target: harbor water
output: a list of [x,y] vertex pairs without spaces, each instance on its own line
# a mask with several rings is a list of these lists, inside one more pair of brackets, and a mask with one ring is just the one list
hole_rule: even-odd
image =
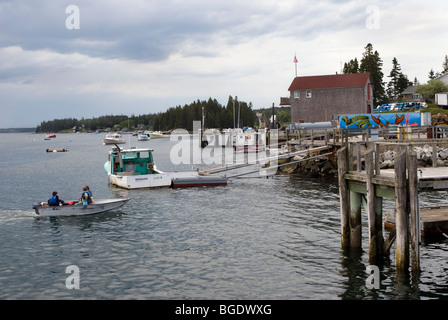
[[[109,186],[104,166],[110,146],[102,146],[102,134],[58,134],[56,139],[45,141],[43,134],[0,134],[0,194],[0,299],[130,299],[171,300],[178,299],[307,300],[378,299],[385,300],[408,299],[446,299],[448,295],[448,239],[422,243],[421,255],[422,273],[417,277],[397,277],[395,266],[395,246],[391,251],[390,257],[379,265],[381,283],[379,289],[370,289],[366,286],[368,261],[367,218],[363,213],[363,251],[349,253],[341,251],[339,198],[336,180],[325,178],[312,179],[279,174],[268,178],[253,175],[230,179],[227,186],[177,189],[165,188],[150,190],[125,190]],[[58,191],[60,198],[67,201],[80,197],[84,185],[89,185],[95,199],[131,197],[130,202],[118,210],[90,216],[39,218],[32,209],[33,203],[48,200],[53,191]],[[154,149],[154,157],[158,168],[164,171],[189,170],[198,164],[173,164],[170,154],[177,142],[164,139],[137,142],[137,137],[126,137],[132,146],[148,146]],[[421,194],[421,205],[447,204],[447,192]],[[79,270],[79,288],[70,287],[70,271],[73,266]],[[68,148],[69,152],[46,153],[46,148]],[[393,210],[394,204],[386,202],[384,207]]]

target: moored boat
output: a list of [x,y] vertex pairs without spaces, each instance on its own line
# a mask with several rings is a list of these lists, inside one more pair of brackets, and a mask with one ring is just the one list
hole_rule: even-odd
[[126,143],[126,140],[122,138],[122,135],[118,133],[114,133],[110,134],[106,134],[104,138],[102,140],[104,145],[113,144],[122,144]]
[[127,198],[122,198],[120,199],[95,199],[93,203],[85,205],[77,201],[70,201],[66,203],[68,204],[57,206],[49,206],[47,202],[40,202],[33,205],[33,209],[35,210],[35,213],[41,216],[74,216],[87,215],[99,213],[108,211],[120,208],[127,203],[131,199]]
[[266,151],[266,133],[263,134],[252,130],[248,130],[241,133],[239,133],[235,136],[234,149],[237,152],[262,152]]
[[145,133],[138,134],[138,138],[137,136],[138,141],[147,141],[151,139],[150,135],[146,133]]
[[227,182],[226,178],[217,176],[209,177],[201,176],[198,171],[176,172],[163,172],[157,168],[153,158],[153,149],[147,148],[138,148],[122,149],[117,146],[110,151],[109,150],[108,159],[104,165],[104,167],[108,175],[110,184],[127,189],[167,187],[187,187],[200,186],[225,185]]
[[56,138],[56,134],[47,134],[44,139],[46,140],[50,140]]
[[169,135],[162,133],[164,132],[158,131],[150,131],[148,132],[147,132],[152,139],[165,138],[169,138]]
[[52,148],[50,149],[46,149],[47,154],[48,153],[55,152],[67,152],[70,150],[66,148]]

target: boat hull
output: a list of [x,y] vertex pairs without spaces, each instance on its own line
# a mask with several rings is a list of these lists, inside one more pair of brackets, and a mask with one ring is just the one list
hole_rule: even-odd
[[225,177],[217,176],[201,176],[195,171],[190,172],[162,172],[157,174],[139,175],[109,175],[109,180],[111,184],[122,188],[129,189],[152,188],[170,187],[175,188],[197,187],[206,186],[212,186],[227,185],[227,180]]
[[103,140],[102,138],[103,144],[108,145],[121,144],[125,144],[126,142],[126,140],[122,139],[112,139],[104,138]]
[[85,206],[80,203],[72,204],[74,205],[50,206],[46,205],[46,203],[39,203],[34,205],[33,208],[36,214],[40,216],[75,216],[88,215],[95,214],[112,210],[117,209],[121,207],[127,203],[131,199],[127,198],[121,199],[100,199],[96,200],[91,204]]
[[109,174],[109,180],[111,184],[122,188],[129,189],[150,188],[169,187],[171,184],[171,177],[167,174],[160,173],[162,174],[133,175],[119,175]]

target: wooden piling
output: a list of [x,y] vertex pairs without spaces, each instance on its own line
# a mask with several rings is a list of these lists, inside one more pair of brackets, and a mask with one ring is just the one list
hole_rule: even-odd
[[374,170],[375,166],[373,156],[373,150],[365,153],[366,179],[366,209],[368,217],[369,233],[369,261],[371,264],[375,264],[377,260],[383,253],[383,246],[382,223],[382,199],[375,196],[375,185],[373,184]]
[[350,239],[349,210],[349,195],[348,184],[345,178],[344,179],[344,174],[348,172],[347,159],[347,147],[343,147],[337,151],[338,171],[338,179],[340,199],[341,226],[341,242],[342,248],[346,248],[350,247]]
[[401,150],[396,155],[394,160],[395,180],[396,206],[396,264],[397,272],[401,273],[407,271],[409,267],[409,250],[408,233],[407,200],[406,162],[406,150]]
[[350,230],[350,248],[362,248],[362,233],[361,216],[362,198],[362,194],[356,192],[350,191],[350,214],[349,218]]
[[409,192],[410,226],[411,248],[411,267],[413,274],[418,274],[420,271],[420,215],[418,186],[417,167],[417,158],[416,153],[409,148],[408,157],[408,180]]

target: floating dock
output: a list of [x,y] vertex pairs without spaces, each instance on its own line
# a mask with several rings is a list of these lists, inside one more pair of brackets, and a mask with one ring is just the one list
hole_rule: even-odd
[[[448,206],[438,206],[433,207],[424,207],[420,208],[420,226],[421,236],[424,238],[448,237]],[[386,213],[385,221],[384,225],[386,230],[395,230],[395,210],[390,212]]]

